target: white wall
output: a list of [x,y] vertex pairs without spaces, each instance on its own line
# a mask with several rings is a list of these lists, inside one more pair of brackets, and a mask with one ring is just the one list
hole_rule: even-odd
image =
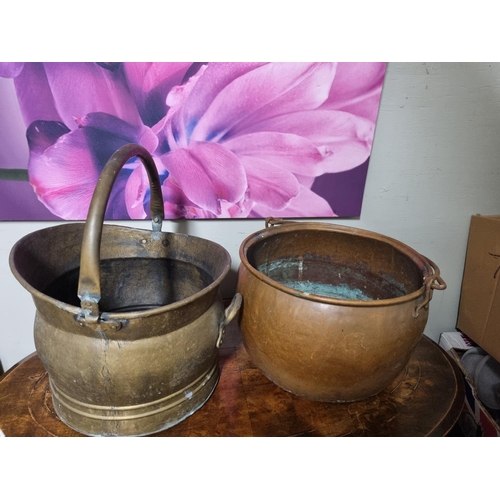
[[[500,212],[500,63],[389,63],[366,186],[361,217],[357,219],[332,220],[334,222],[376,231],[398,239],[435,261],[448,285],[447,291],[435,292],[425,333],[436,341],[441,332],[455,329],[470,216],[476,213],[491,214]],[[33,333],[34,305],[28,292],[23,289],[13,277],[8,266],[8,255],[13,244],[26,234],[51,224],[28,222],[0,222],[0,360],[5,371],[34,350]],[[239,262],[238,251],[241,241],[248,235],[264,227],[263,220],[234,220],[230,221],[191,221],[165,222],[165,231],[184,232],[210,239],[224,246],[230,253],[233,261],[232,272],[221,289],[226,296],[232,293],[235,283],[235,275]],[[124,224],[150,228],[150,224],[142,221]]]

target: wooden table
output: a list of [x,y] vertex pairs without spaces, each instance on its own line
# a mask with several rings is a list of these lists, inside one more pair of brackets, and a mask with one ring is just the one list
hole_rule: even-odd
[[[455,363],[436,343],[424,336],[419,343],[408,365],[393,383],[379,395],[355,403],[321,403],[298,397],[281,389],[268,380],[251,362],[242,344],[239,330],[234,321],[229,328],[220,351],[221,378],[214,393],[202,408],[179,424],[153,436],[410,436],[444,436],[451,430],[460,415],[464,399],[464,387],[461,374]],[[53,407],[47,374],[37,354],[32,354],[4,374],[0,380],[0,428],[6,436],[83,436],[59,421]]]

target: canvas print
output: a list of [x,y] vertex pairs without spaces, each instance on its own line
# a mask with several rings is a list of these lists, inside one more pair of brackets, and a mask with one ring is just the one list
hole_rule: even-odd
[[[152,154],[159,172],[167,219],[215,219],[281,217],[286,218],[359,217],[378,112],[386,64],[369,62],[267,63],[250,62],[162,63],[8,62],[0,65],[0,220],[84,220],[100,173],[110,156],[125,143],[141,144]],[[107,219],[143,219],[148,217],[149,185],[141,160],[133,159],[121,170],[105,214]]]

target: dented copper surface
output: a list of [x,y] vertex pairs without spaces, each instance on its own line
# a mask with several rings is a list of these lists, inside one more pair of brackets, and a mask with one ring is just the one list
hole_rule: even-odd
[[319,401],[335,402],[360,400],[375,395],[389,385],[406,365],[422,334],[428,318],[428,307],[434,290],[446,288],[438,267],[431,261],[403,243],[380,234],[340,225],[306,222],[300,223],[267,219],[266,228],[251,235],[241,243],[237,291],[243,296],[240,323],[244,344],[252,360],[272,382],[294,394]]

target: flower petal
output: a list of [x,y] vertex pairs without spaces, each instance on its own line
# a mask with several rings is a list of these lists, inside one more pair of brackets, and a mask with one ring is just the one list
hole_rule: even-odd
[[217,216],[213,213],[195,206],[185,195],[181,189],[169,178],[162,184],[162,190],[164,201],[165,218],[175,219],[179,218],[194,219],[233,218],[246,218],[251,211],[252,203],[247,199],[235,204],[224,200],[220,200],[221,212]]
[[[192,140],[216,140],[238,134],[249,125],[253,125],[268,118],[285,114],[295,111],[315,109],[322,104],[328,97],[331,85],[335,75],[335,63],[269,63],[251,70],[240,76],[235,77],[222,89],[209,100],[207,108],[196,124],[192,123],[193,133]],[[190,96],[189,101],[198,99],[196,89],[201,87],[210,76],[210,64]],[[196,117],[190,117],[192,121]],[[186,110],[190,107],[186,105]]]
[[105,213],[105,218],[108,219],[120,220],[129,219],[128,209],[125,198],[124,193],[125,188],[128,183],[129,176],[131,175],[131,171],[128,169],[122,168],[114,182],[110,195]]
[[179,149],[162,156],[162,162],[174,181],[190,200],[201,208],[216,214],[221,214],[220,200],[226,200],[232,202],[239,202],[243,197],[247,187],[247,183],[245,171],[238,157],[221,145],[214,143],[192,143],[188,149]]
[[182,85],[177,86],[172,89],[167,96],[166,103],[169,109],[165,119],[158,122],[158,125],[162,124],[164,128],[164,138],[169,146],[168,149],[177,149],[181,147],[188,147],[192,129],[190,124],[186,127],[185,119],[186,113],[181,112],[184,107],[185,103],[199,79],[205,72],[207,65],[202,65],[196,73],[192,76]]
[[19,102],[24,121],[27,127],[33,122],[37,120],[54,121],[63,121],[56,107],[56,104],[47,77],[43,63],[25,63],[22,70],[18,76],[14,81]]
[[[75,118],[80,118],[92,112],[103,112],[116,116],[133,125],[139,125],[141,122],[139,114],[121,71],[110,71],[94,63],[43,63],[47,79],[56,107],[63,122],[71,129],[76,128]],[[37,89],[36,82],[33,82],[35,93]],[[41,119],[48,119],[42,116]]]
[[[318,110],[297,112],[270,119],[258,125],[257,129],[264,129],[268,131],[285,132],[306,138],[314,144],[324,156],[323,162],[317,164],[314,170],[316,176],[328,172],[338,172],[352,169],[363,163],[370,155],[375,125],[372,121],[345,112],[319,109]],[[301,174],[308,175],[304,170]]]
[[88,114],[76,122],[83,129],[88,141],[88,146],[96,159],[97,163],[103,166],[115,151],[125,144],[133,142],[138,143],[147,149],[152,152],[156,149],[158,142],[157,138],[153,132],[147,127],[141,125],[137,126],[133,126],[115,116],[104,113],[97,112]]
[[[40,201],[55,214],[64,219],[82,220],[86,218],[89,205],[100,173],[112,154],[123,145],[132,142],[138,142],[145,137],[151,139],[142,128],[136,128],[113,116],[102,113],[92,113],[80,120],[80,128],[70,132],[65,125],[58,122],[36,121],[28,129],[27,135],[30,151],[28,170],[30,180]],[[106,216],[116,218],[128,218],[126,201],[124,193],[133,167],[127,165],[121,170],[112,190]]]
[[138,161],[129,178],[124,190],[125,200],[128,216],[132,219],[146,219],[147,214],[144,208],[144,201],[149,185],[148,177],[144,170],[140,165]]
[[184,137],[185,132],[190,136],[194,127],[198,122],[206,111],[207,107],[224,88],[240,76],[246,74],[254,69],[264,65],[266,63],[211,63],[201,67],[197,74],[192,77],[183,87],[189,87],[188,92],[183,92],[183,101],[182,109],[176,113],[172,121],[173,135],[178,137],[181,147],[186,147],[189,141],[190,137]]
[[23,68],[25,63],[21,62],[0,62],[0,77],[5,78],[14,78],[19,75]]
[[240,158],[246,170],[249,188],[248,194],[251,201],[274,210],[283,210],[290,202],[290,200],[298,195],[300,191],[300,186],[295,176],[288,171],[266,160],[255,157],[246,157],[244,156]]
[[[30,181],[40,201],[54,214],[64,219],[81,220],[86,218],[92,195],[99,176],[99,169],[95,163],[91,153],[87,148],[87,140],[82,128],[71,133],[65,134],[41,154],[37,151],[31,151],[28,169]],[[29,127],[27,134],[30,142],[45,142],[36,137],[39,134],[45,134],[45,127],[38,121],[33,126]]]
[[206,219],[215,218],[214,214],[198,207],[193,206],[192,202],[187,198],[182,190],[169,178],[162,184],[162,190],[164,202],[165,219],[178,219],[180,218],[191,219],[203,218]]
[[337,217],[326,200],[321,197],[304,186],[301,186],[299,195],[291,200],[287,207],[281,210],[270,210],[268,207],[258,203],[253,209],[251,216],[256,217],[288,217],[292,218],[305,217]]
[[124,63],[123,65],[127,82],[131,92],[137,104],[143,123],[151,127],[158,122],[165,116],[167,111],[166,98],[168,94],[173,87],[181,84],[192,63],[186,62],[153,63],[149,62],[136,62],[132,63]]
[[374,62],[345,62],[343,63],[338,63],[336,75],[327,101],[322,107],[326,109],[333,109],[345,111],[355,115],[369,119],[375,122],[377,117],[379,107],[380,99],[386,68],[386,63]]
[[269,162],[291,172],[313,177],[323,173],[323,169],[317,166],[322,162],[323,156],[315,145],[309,140],[299,135],[276,132],[270,132],[264,131],[241,135],[223,142],[223,145],[235,153],[238,157],[249,156],[256,157]]
[[[145,200],[149,200],[150,188],[149,179],[147,173],[140,160],[136,159],[134,162],[126,164],[129,168],[133,169],[125,187],[124,193],[128,216],[133,219],[144,219],[149,217],[149,213],[145,209]],[[153,158],[161,179],[166,173],[160,160]]]
[[40,155],[44,153],[46,149],[53,145],[60,137],[70,132],[70,131],[62,122],[48,121],[44,121],[40,120],[32,123],[27,131],[27,138],[30,151],[31,154]]

